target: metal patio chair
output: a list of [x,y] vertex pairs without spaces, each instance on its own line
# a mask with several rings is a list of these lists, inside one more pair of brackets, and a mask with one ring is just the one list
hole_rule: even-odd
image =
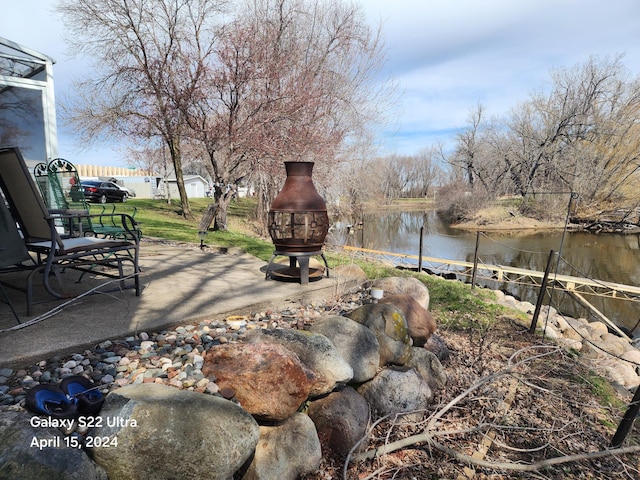
[[[93,236],[74,236],[73,230],[65,234],[59,232],[56,222],[81,222],[96,217],[80,211],[56,211],[48,209],[30,173],[18,148],[0,148],[0,187],[8,203],[12,216],[19,226],[26,249],[35,255],[36,264],[27,281],[27,312],[31,315],[33,277],[36,272],[41,272],[45,289],[55,298],[67,298],[71,296],[53,288],[49,281],[50,276],[64,269],[71,269],[117,279],[120,289],[131,288],[135,289],[136,296],[140,296],[139,267],[139,242],[134,232],[135,221],[128,214],[113,214],[119,218],[122,228],[131,232],[129,239],[110,239]],[[130,264],[133,268],[133,283],[127,281],[128,277],[124,271],[124,264]],[[97,264],[106,268],[96,269]]]
[[[0,195],[0,274],[8,274],[20,271],[26,271],[34,269],[36,265],[26,248],[15,221],[12,217],[7,206],[4,198]],[[8,305],[17,322],[20,323],[19,316],[6,291],[5,287],[19,290],[24,292],[24,289],[14,285],[0,281],[0,292],[3,298],[2,301]]]

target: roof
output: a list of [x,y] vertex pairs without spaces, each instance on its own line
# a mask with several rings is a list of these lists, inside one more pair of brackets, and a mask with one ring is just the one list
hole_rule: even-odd
[[46,62],[55,63],[53,59],[48,56],[4,38],[0,36],[0,75],[18,78],[30,79],[35,77],[41,72],[45,70]]

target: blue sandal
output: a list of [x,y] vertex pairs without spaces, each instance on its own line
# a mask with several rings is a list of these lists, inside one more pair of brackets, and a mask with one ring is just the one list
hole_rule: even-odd
[[60,389],[73,401],[77,401],[77,409],[79,413],[87,415],[97,415],[101,409],[105,399],[103,395],[99,390],[100,387],[95,386],[90,380],[82,376],[72,376],[63,379],[60,385]]
[[47,415],[54,418],[76,418],[78,413],[75,402],[70,399],[61,389],[54,385],[46,384],[42,384],[31,388],[27,393],[25,400],[25,407],[33,413]]

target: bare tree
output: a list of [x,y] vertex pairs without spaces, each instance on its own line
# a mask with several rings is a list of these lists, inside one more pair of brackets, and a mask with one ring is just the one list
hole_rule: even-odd
[[166,145],[174,168],[184,217],[191,217],[191,212],[183,180],[182,157],[182,145],[185,134],[184,112],[186,103],[190,102],[200,83],[205,65],[212,54],[216,38],[211,24],[218,16],[221,6],[220,0],[104,0],[97,2],[90,0],[61,0],[57,8],[67,27],[69,44],[76,52],[86,54],[93,62],[92,77],[76,82],[76,90],[66,106],[66,117],[87,140],[109,138],[118,141],[122,138],[147,140],[159,136]]
[[464,171],[469,188],[473,189],[477,176],[479,150],[481,147],[481,126],[483,119],[484,108],[480,103],[469,113],[468,122],[468,127],[456,135],[456,145],[454,153],[451,156],[449,161],[451,165]]
[[262,210],[264,214],[284,178],[282,161],[316,161],[317,182],[321,187],[331,176],[331,165],[337,165],[349,148],[380,120],[382,101],[391,97],[388,87],[377,78],[383,59],[379,35],[368,27],[360,9],[337,0],[323,2],[311,0],[248,0],[238,5],[237,16],[220,30],[215,63],[210,65],[208,82],[200,92],[190,110],[188,119],[195,139],[202,144],[211,165],[218,205],[217,228],[225,228],[226,208],[239,181],[251,181],[256,187]]
[[428,196],[442,174],[442,169],[439,165],[439,157],[438,150],[434,147],[429,148],[424,148],[419,151],[416,157],[417,161],[414,170],[413,178],[415,183],[414,187],[418,196],[425,198]]
[[534,93],[529,100],[513,110],[507,123],[511,145],[508,155],[503,157],[516,189],[522,195],[545,189],[571,189],[587,167],[575,154],[583,152],[586,145],[595,146],[604,132],[601,127],[618,107],[611,102],[620,86],[619,78],[622,73],[622,66],[618,58],[611,60],[605,59],[600,62],[592,58],[587,62],[572,69],[559,70],[552,73],[553,87],[548,96],[541,92]]

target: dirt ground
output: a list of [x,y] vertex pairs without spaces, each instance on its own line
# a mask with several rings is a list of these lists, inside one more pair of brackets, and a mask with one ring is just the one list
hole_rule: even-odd
[[563,229],[565,225],[563,219],[548,221],[541,221],[533,218],[525,217],[516,210],[503,206],[494,206],[480,211],[467,221],[461,222],[451,227],[468,230],[499,231]]

